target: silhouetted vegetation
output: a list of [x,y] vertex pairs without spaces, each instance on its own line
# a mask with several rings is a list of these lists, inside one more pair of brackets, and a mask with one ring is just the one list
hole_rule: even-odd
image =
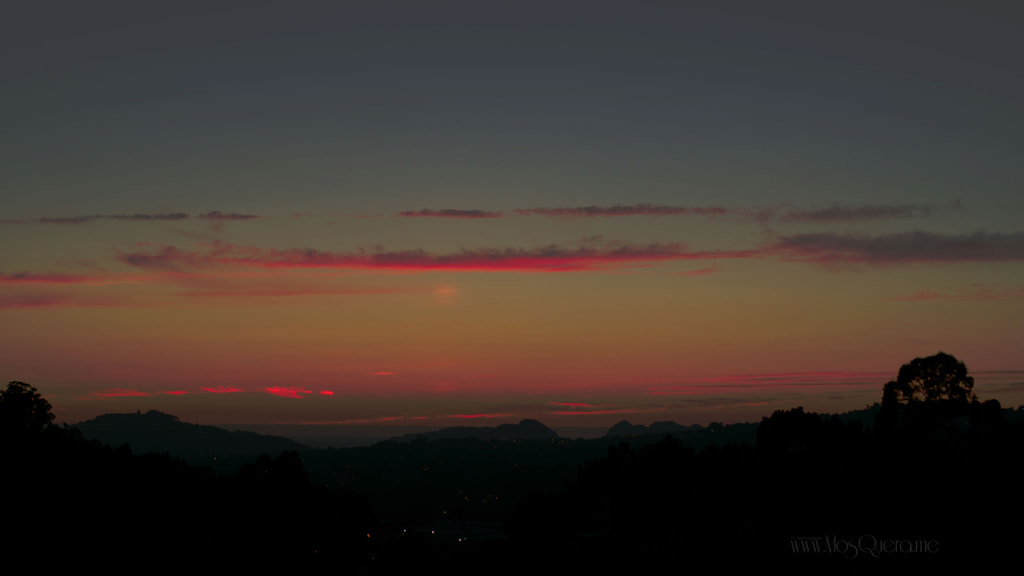
[[528,562],[547,561],[569,566],[563,551],[574,550],[573,558],[601,558],[591,566],[658,567],[660,561],[683,552],[716,560],[716,565],[752,568],[778,563],[827,569],[870,569],[871,563],[968,566],[995,557],[1013,556],[1015,532],[1006,530],[998,518],[1019,518],[1024,509],[1015,495],[1015,474],[1024,446],[1024,424],[1009,417],[994,399],[980,404],[970,391],[972,383],[963,364],[942,353],[904,366],[896,383],[885,386],[883,405],[875,410],[877,426],[865,426],[863,419],[818,415],[799,408],[779,411],[761,421],[755,446],[737,445],[714,446],[699,452],[671,438],[637,448],[626,443],[610,448],[606,457],[582,466],[577,480],[562,494],[530,497],[510,524],[509,538],[534,555]]
[[18,439],[31,437],[41,433],[50,427],[55,417],[49,402],[42,397],[34,387],[22,382],[11,381],[5,391],[0,391],[0,433],[6,439]]
[[231,568],[280,565],[295,568],[324,566],[365,567],[370,562],[376,525],[368,503],[356,495],[311,484],[297,452],[285,452],[275,458],[265,456],[231,474],[218,475],[210,468],[191,466],[166,454],[133,454],[129,446],[112,447],[84,439],[76,429],[55,427],[46,416],[49,404],[33,394],[34,388],[12,384],[0,399],[2,471],[0,489],[7,498],[3,518],[6,559],[29,558],[47,568],[98,566],[134,571],[174,565]]
[[897,379],[886,384],[883,393],[883,404],[890,405],[894,403],[947,402],[964,407],[976,401],[973,391],[974,379],[967,375],[967,369],[964,363],[959,361],[953,356],[940,352],[935,355],[923,358],[917,358],[900,368]]
[[[1024,409],[1004,410],[996,400],[977,401],[963,364],[944,354],[908,363],[874,408],[842,415],[820,415],[798,408],[777,411],[756,425],[685,427],[661,423],[671,434],[651,435],[648,428],[619,423],[616,435],[596,440],[406,439],[363,448],[293,451],[260,456],[226,474],[188,465],[165,454],[135,455],[127,446],[113,447],[85,440],[74,430],[52,426],[48,404],[28,385],[20,384],[2,395],[4,492],[35,503],[28,511],[6,516],[17,527],[10,549],[42,555],[57,541],[69,556],[87,563],[109,561],[111,555],[145,564],[160,559],[187,563],[215,559],[225,567],[266,564],[372,574],[440,570],[450,573],[516,573],[541,567],[597,571],[665,569],[664,563],[695,568],[697,559],[711,559],[718,568],[758,568],[779,564],[827,571],[872,569],[876,565],[969,566],[1013,554],[1015,532],[998,524],[1001,519],[1018,519],[1024,510],[1015,495],[1018,463],[1024,447]],[[57,518],[76,527],[51,535]]]

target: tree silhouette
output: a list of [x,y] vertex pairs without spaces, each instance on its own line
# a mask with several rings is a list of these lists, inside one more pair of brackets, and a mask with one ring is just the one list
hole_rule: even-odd
[[54,419],[50,403],[31,385],[17,381],[11,381],[5,391],[0,392],[0,429],[4,436],[21,436],[41,433],[49,427]]
[[976,398],[972,390],[974,382],[973,377],[968,376],[965,364],[951,355],[940,352],[935,355],[923,358],[917,358],[901,367],[896,380],[886,384],[883,391],[883,406],[891,406],[895,404],[907,404],[915,402],[927,402],[948,401],[952,404],[966,406],[975,402]]

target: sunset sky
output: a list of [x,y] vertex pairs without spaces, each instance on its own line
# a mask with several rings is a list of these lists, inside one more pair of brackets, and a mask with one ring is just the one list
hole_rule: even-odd
[[0,378],[30,382],[52,402],[58,421],[75,422],[108,412],[158,409],[197,423],[345,423],[490,425],[533,417],[553,426],[604,426],[619,421],[755,421],[777,409],[853,410],[874,402],[904,362],[942,350],[966,362],[981,398],[1024,404],[1024,77],[1021,9],[1012,3],[974,4],[833,2],[406,2],[25,2],[0,14]]

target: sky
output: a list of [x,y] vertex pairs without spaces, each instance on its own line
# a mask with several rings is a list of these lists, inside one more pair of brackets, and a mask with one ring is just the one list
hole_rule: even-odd
[[1024,140],[1021,11],[1017,3],[865,2],[435,2],[386,0],[370,2],[32,2],[0,12],[0,370],[4,379],[29,382],[52,402],[58,421],[73,423],[105,413],[155,409],[203,424],[491,425],[533,417],[553,426],[607,426],[619,421],[693,423],[755,421],[783,408],[839,412],[871,405],[905,362],[944,351],[967,363],[980,398],[1024,405]]

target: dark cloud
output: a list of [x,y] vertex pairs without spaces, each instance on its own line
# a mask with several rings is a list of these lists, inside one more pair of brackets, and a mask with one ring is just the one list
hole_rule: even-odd
[[122,298],[106,297],[93,297],[83,298],[72,294],[54,293],[44,293],[42,294],[0,294],[0,310],[7,309],[75,308],[87,307],[110,308],[133,307],[137,305]]
[[233,213],[228,213],[217,211],[211,211],[197,216],[197,218],[205,220],[222,221],[240,221],[260,218],[260,216],[247,214]]
[[173,270],[182,267],[202,267],[209,257],[202,257],[196,252],[189,253],[172,246],[162,246],[157,251],[148,253],[143,252],[127,253],[118,252],[116,256],[118,260],[138,268],[149,269]]
[[915,231],[913,232],[872,236],[828,233],[801,234],[781,237],[769,247],[769,251],[774,252],[789,260],[828,263],[840,263],[844,262],[877,264],[927,262],[1004,262],[1024,260],[1024,233],[1007,234],[980,232],[963,235],[942,234]]
[[189,218],[188,214],[182,213],[166,213],[164,214],[139,214],[117,215],[111,215],[101,216],[104,218],[118,220],[153,221],[175,221]]
[[904,204],[900,205],[876,205],[842,206],[836,205],[826,208],[802,210],[788,212],[782,215],[784,220],[819,222],[838,222],[867,221],[885,219],[896,219],[928,216],[937,211],[935,206],[928,204]]
[[633,205],[595,206],[552,208],[516,209],[516,213],[522,215],[534,215],[564,217],[599,217],[647,215],[723,215],[729,213],[729,209],[722,207],[703,207],[667,206],[642,203]]
[[969,302],[982,302],[1013,298],[1024,298],[1024,287],[1013,289],[1000,289],[982,285],[975,285],[971,287],[942,292],[932,291],[918,291],[908,296],[888,298],[885,300],[894,301],[946,301]]
[[604,247],[563,248],[556,245],[530,249],[518,248],[463,250],[447,254],[434,254],[423,250],[383,251],[326,252],[310,249],[293,249],[281,250],[236,246],[220,242],[200,246],[192,251],[184,251],[172,246],[165,246],[150,252],[117,253],[117,259],[136,267],[158,269],[229,267],[366,269],[421,271],[573,271],[596,270],[640,265],[663,261],[702,260],[728,258],[746,258],[758,256],[756,251],[733,251],[689,252],[682,244],[617,244]]
[[40,218],[32,221],[47,224],[59,224],[74,225],[91,223],[102,218],[98,215],[87,215],[85,216],[62,217],[46,218]]
[[593,206],[550,208],[516,209],[516,213],[522,215],[537,215],[555,217],[591,217],[680,215],[709,216],[735,215],[763,222],[773,220],[820,222],[844,222],[921,217],[945,210],[964,211],[959,201],[955,201],[945,208],[929,204],[917,204],[841,206],[837,204],[830,207],[793,210],[784,204],[773,207],[752,209],[729,208],[718,206],[670,206],[641,203],[633,205]]
[[97,281],[97,277],[45,272],[41,273],[24,271],[6,275],[0,272],[0,284],[73,284],[94,282]]
[[419,211],[402,211],[397,214],[402,217],[420,217],[453,218],[478,219],[485,218],[499,218],[503,216],[502,212],[475,210],[444,209],[440,210],[423,209]]
[[102,214],[84,215],[64,217],[47,217],[28,220],[12,221],[3,221],[6,223],[34,223],[68,225],[74,225],[89,224],[99,220],[119,220],[142,221],[175,221],[189,218],[188,214],[182,213],[168,213],[146,214],[138,213],[136,214]]

